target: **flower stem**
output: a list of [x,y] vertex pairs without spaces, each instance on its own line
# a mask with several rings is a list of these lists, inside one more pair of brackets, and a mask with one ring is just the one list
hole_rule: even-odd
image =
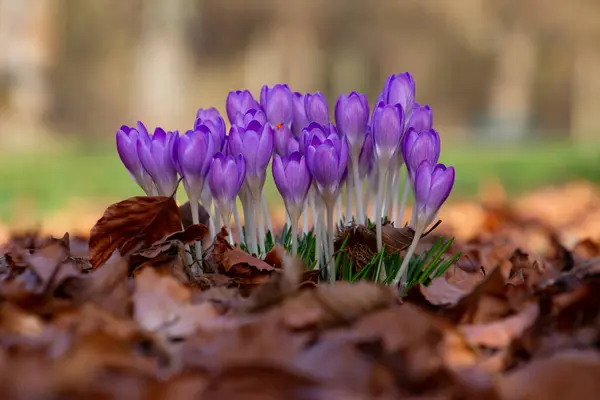
[[359,169],[358,162],[353,162],[351,166],[353,175],[353,186],[355,190],[355,194],[356,198],[355,197],[356,207],[356,219],[358,223],[363,223],[365,219],[363,206],[362,195],[362,182],[359,175]]
[[254,221],[258,224],[258,237],[257,250],[259,255],[263,255],[264,253],[265,233],[265,229],[262,217],[262,209],[261,194],[255,200],[254,204],[255,208],[256,216]]
[[246,243],[247,247],[250,252],[255,254],[257,253],[256,244],[256,233],[254,225],[254,209],[253,202],[251,196],[247,195],[246,194],[245,199],[244,215],[246,232]]
[[335,224],[339,223],[342,219],[342,208],[343,204],[342,199],[342,192],[340,189],[338,196],[336,200],[335,213],[336,215],[335,220]]
[[298,245],[298,216],[294,215],[295,216],[290,216],[291,224],[292,246],[292,255],[295,256],[297,255]]
[[[413,239],[404,257],[403,261],[397,274],[393,281],[393,285],[399,285],[401,278],[403,281],[403,285],[406,285],[406,278],[405,276],[411,259],[416,249],[417,245],[424,230],[424,226],[419,223],[415,230]],[[406,288],[402,287],[401,292]]]
[[385,201],[383,207],[382,213],[382,217],[387,217],[389,214],[392,207],[393,198],[394,194],[394,189],[397,178],[398,172],[395,167],[396,163],[393,163],[392,168],[389,169],[387,179],[386,185],[386,190]]
[[238,237],[238,241],[240,244],[245,242],[244,234],[243,231],[240,219],[238,209],[236,204],[233,209],[234,225],[235,223],[237,231]]
[[381,169],[379,174],[378,181],[378,185],[376,199],[376,210],[374,215],[376,224],[376,233],[377,247],[378,253],[383,248],[382,240],[382,220],[381,216],[382,212],[382,205],[384,194],[385,189],[384,185],[386,176],[385,169]]
[[264,218],[266,223],[267,231],[272,233],[272,225],[267,201],[263,190],[261,193],[262,210],[264,215]]
[[212,216],[218,217],[218,211],[215,207],[214,213],[211,213],[213,204],[212,196],[207,196],[209,197],[206,197],[204,206],[206,207],[206,210],[209,214],[209,234],[212,241],[216,234],[215,225],[215,220]]
[[409,177],[407,172],[405,175],[404,185],[401,203],[400,209],[398,215],[394,218],[394,222],[396,227],[401,227],[403,222],[404,214],[409,191],[410,187]]
[[309,217],[308,219],[309,208],[307,204],[304,204],[304,207],[302,213],[302,230],[303,234],[307,234],[309,230]]
[[[192,222],[195,224],[199,224],[199,203],[196,199],[190,201],[190,208],[192,215]],[[202,270],[201,265],[202,267],[203,255],[202,245],[201,241],[195,241],[195,249],[196,259],[198,260],[200,272]]]
[[345,218],[344,222],[347,224],[351,222],[352,220],[353,208],[352,181],[348,179],[345,186]]
[[327,257],[326,257],[330,283],[335,284],[337,276],[336,275],[336,268],[334,254],[334,208],[332,203],[326,205],[327,211],[327,240],[328,246]]

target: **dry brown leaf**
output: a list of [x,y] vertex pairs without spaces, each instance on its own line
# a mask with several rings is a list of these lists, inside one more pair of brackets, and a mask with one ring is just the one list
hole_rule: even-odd
[[156,257],[160,254],[168,251],[172,248],[180,248],[184,245],[193,243],[205,237],[209,230],[205,225],[189,225],[185,230],[169,234],[153,244],[149,247],[137,251],[134,255],[140,256],[151,259]]
[[191,335],[198,329],[209,324],[219,316],[219,312],[212,303],[208,302],[197,304],[191,304],[191,291],[171,276],[160,276],[152,268],[145,268],[135,278],[136,287],[132,297],[134,308],[134,318],[144,329],[154,332],[159,332],[171,338],[181,338]]
[[109,206],[102,217],[91,230],[89,242],[90,252],[90,262],[93,268],[97,268],[109,259],[112,253],[117,249],[123,257],[144,246],[150,246],[170,234],[181,230],[181,214],[173,197],[157,196],[141,196],[127,199]]
[[[194,225],[192,215],[190,203],[189,201],[179,207],[181,215],[183,228],[186,229],[191,226]],[[198,210],[198,214],[199,218],[198,220],[200,225],[209,226],[210,219],[210,215],[200,203]]]

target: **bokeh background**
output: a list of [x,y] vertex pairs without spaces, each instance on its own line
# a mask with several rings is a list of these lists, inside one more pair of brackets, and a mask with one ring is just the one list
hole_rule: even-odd
[[215,106],[223,112],[228,90],[248,88],[258,95],[261,85],[288,82],[294,91],[323,91],[327,96],[332,110],[339,92],[363,91],[373,103],[388,74],[410,71],[417,81],[417,101],[433,106],[435,125],[442,137],[442,161],[457,166],[457,182],[452,201],[483,195],[490,182],[500,182],[510,196],[542,186],[580,180],[600,182],[600,22],[600,2],[591,0],[229,0],[0,0],[0,224],[4,230],[40,226],[59,232],[69,229],[88,229],[109,203],[142,193],[130,179],[115,150],[114,134],[121,125],[143,120],[147,126],[184,131],[192,127],[197,108]]

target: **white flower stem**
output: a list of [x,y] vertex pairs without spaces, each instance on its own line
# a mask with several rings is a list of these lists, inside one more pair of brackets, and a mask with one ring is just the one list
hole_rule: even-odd
[[[215,223],[214,223],[216,230],[217,228],[220,232],[222,226],[221,215],[218,205],[217,205],[215,201],[214,206]],[[225,222],[227,221],[222,221]]]
[[265,229],[262,218],[262,209],[261,194],[254,200],[255,212],[256,212],[255,221],[258,225],[258,243],[257,250],[259,255],[264,255]]
[[246,196],[244,211],[244,215],[246,235],[246,243],[248,248],[251,253],[255,254],[257,253],[256,242],[256,231],[254,225],[254,207],[253,202],[251,196]]
[[376,231],[377,251],[381,251],[383,245],[382,240],[382,218],[381,218],[384,193],[385,189],[385,180],[386,174],[384,171],[387,169],[381,169],[379,174],[378,181],[378,185],[376,199],[376,209],[375,213]]
[[[406,283],[406,278],[405,276],[411,259],[416,249],[417,245],[424,230],[423,224],[418,224],[415,230],[414,237],[404,257],[403,261],[393,282],[394,285],[398,285],[402,278],[404,286]],[[401,292],[402,292],[404,288],[401,288]]]
[[335,218],[335,224],[339,223],[342,219],[342,209],[343,205],[342,196],[342,190],[339,190],[339,192],[338,196],[336,200],[335,213],[336,217]]
[[336,279],[336,267],[334,257],[334,209],[333,204],[327,204],[326,208],[327,210],[327,244],[328,242],[327,251],[327,257],[326,257],[330,283],[335,285]]
[[388,174],[386,184],[386,190],[385,201],[383,207],[381,217],[388,217],[390,211],[392,207],[395,183],[398,172],[396,168],[395,169],[395,162],[392,167],[388,170]]
[[351,222],[352,221],[353,207],[353,200],[352,187],[353,189],[352,180],[348,179],[345,186],[345,221],[343,221],[347,224]]
[[362,181],[359,176],[359,169],[358,162],[353,162],[351,166],[352,167],[353,181],[353,186],[355,191],[356,213],[356,221],[359,223],[364,223],[365,218],[364,214],[362,194]]
[[218,211],[216,208],[216,204],[215,206],[215,210],[212,214],[211,211],[213,205],[213,201],[212,196],[208,195],[205,199],[205,204],[203,204],[207,213],[209,214],[209,234],[212,241],[216,234],[215,224],[215,220],[213,217],[214,215],[217,219],[218,217]]
[[266,225],[267,231],[272,233],[272,225],[269,210],[267,201],[265,196],[264,191],[261,191],[261,195],[262,209],[263,212]]
[[396,227],[401,227],[403,222],[404,214],[406,206],[409,191],[410,187],[410,181],[409,183],[408,173],[406,173],[405,176],[404,185],[401,203],[400,209],[398,215],[394,218],[394,222]]
[[[190,208],[192,215],[192,220],[194,224],[199,224],[199,203],[196,199],[192,200],[190,198]],[[203,252],[202,245],[201,241],[195,241],[195,249],[196,259],[197,259],[201,270],[202,263],[203,259]]]
[[242,244],[245,240],[243,230],[240,219],[238,209],[236,204],[233,209],[234,225],[235,223],[237,231],[238,237],[238,243]]
[[313,226],[315,231],[315,245],[316,247],[315,252],[315,256],[317,263],[315,268],[321,268],[322,264],[322,259],[323,237],[323,217],[322,208],[320,204],[318,207],[319,211],[317,213],[313,222]]
[[309,217],[308,219],[309,208],[307,204],[305,202],[304,207],[302,213],[302,231],[305,236],[308,233],[309,229]]
[[297,255],[298,245],[298,219],[299,219],[297,215],[295,215],[290,217],[291,223],[292,246],[292,255],[295,256]]

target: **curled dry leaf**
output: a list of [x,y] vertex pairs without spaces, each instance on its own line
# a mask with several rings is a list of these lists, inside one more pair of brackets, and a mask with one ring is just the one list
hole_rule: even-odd
[[180,231],[182,223],[180,211],[173,197],[157,196],[138,196],[116,203],[108,207],[103,216],[91,230],[89,242],[90,254],[90,264],[96,269],[108,259],[116,249],[123,257],[143,247],[152,245],[171,233]]
[[151,259],[156,257],[160,254],[168,251],[174,248],[180,248],[185,245],[194,243],[195,241],[200,240],[210,231],[205,225],[189,225],[185,230],[172,233],[167,235],[151,245],[152,246],[139,250],[133,254],[136,255]]
[[[181,215],[183,227],[186,229],[195,223],[193,221],[190,203],[189,201],[179,207]],[[199,225],[209,226],[210,219],[210,215],[200,203],[198,211],[199,220]]]

